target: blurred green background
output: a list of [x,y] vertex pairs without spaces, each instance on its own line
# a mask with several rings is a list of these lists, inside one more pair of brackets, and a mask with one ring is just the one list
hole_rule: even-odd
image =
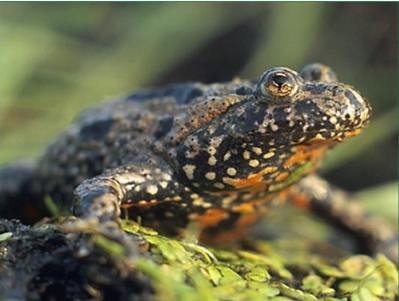
[[38,156],[48,143],[71,122],[79,111],[94,104],[125,95],[135,89],[172,82],[194,80],[208,82],[229,80],[236,76],[255,78],[267,68],[274,66],[286,66],[297,69],[307,63],[317,61],[329,64],[334,68],[343,82],[353,84],[369,99],[374,110],[371,126],[360,136],[339,147],[329,155],[322,172],[329,180],[351,191],[363,191],[362,198],[374,210],[383,210],[392,220],[396,220],[397,208],[397,63],[397,3],[150,3],[4,3],[0,3],[0,166],[22,158]]

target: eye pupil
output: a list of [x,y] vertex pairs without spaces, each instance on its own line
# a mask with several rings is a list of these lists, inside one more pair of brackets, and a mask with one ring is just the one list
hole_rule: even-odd
[[287,77],[283,75],[277,75],[279,74],[272,76],[272,81],[277,85],[281,87],[283,84],[287,83]]
[[282,73],[277,73],[271,75],[266,83],[266,88],[268,91],[268,93],[274,96],[279,97],[284,97],[290,95],[290,94],[293,89],[293,84],[289,77],[286,75]]

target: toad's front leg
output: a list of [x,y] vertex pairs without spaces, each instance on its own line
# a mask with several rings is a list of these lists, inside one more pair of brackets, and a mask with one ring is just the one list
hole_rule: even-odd
[[182,193],[184,187],[176,180],[170,167],[165,164],[157,164],[156,166],[151,164],[133,164],[106,171],[100,175],[82,182],[74,191],[74,198],[73,213],[79,217],[96,219],[100,221],[118,220],[120,215],[120,207],[145,203],[154,201],[158,203]]
[[102,175],[100,176],[86,180],[75,189],[74,196],[73,213],[77,216],[85,218],[94,218],[100,221],[117,220],[120,214],[120,210],[119,208],[121,203],[125,197],[125,193],[123,185],[110,176]]

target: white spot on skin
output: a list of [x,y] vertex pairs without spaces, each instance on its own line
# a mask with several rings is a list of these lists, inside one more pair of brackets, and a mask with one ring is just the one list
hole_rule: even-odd
[[194,200],[193,200],[192,204],[195,206],[201,206],[203,204],[203,200],[202,198],[198,198]]
[[135,186],[134,184],[132,185],[126,185],[125,187],[126,191],[128,191],[132,190]]
[[229,151],[227,151],[224,156],[223,159],[225,161],[227,161],[231,156],[231,152]]
[[319,133],[317,133],[314,138],[317,139],[322,140],[326,140],[326,138],[325,138]]
[[135,173],[129,173],[125,174],[118,175],[114,178],[121,184],[126,184],[131,182],[136,183],[141,183],[145,182],[145,178]]
[[216,173],[214,172],[207,172],[205,175],[206,179],[210,180],[214,180],[216,177]]
[[211,142],[212,146],[215,146],[213,147],[218,148],[221,143],[223,140],[223,136],[216,136],[218,137],[213,137],[211,138]]
[[187,164],[183,166],[183,170],[185,173],[187,178],[191,180],[194,179],[194,172],[196,168],[196,166],[189,164]]
[[227,174],[230,176],[235,176],[237,172],[235,168],[230,167],[230,168],[227,169]]
[[243,157],[245,160],[249,160],[250,158],[250,153],[249,152],[245,150],[243,153]]
[[189,151],[186,151],[185,153],[185,157],[189,159],[196,157],[195,156],[194,154],[193,156],[193,153]]
[[208,153],[212,156],[214,156],[215,155],[217,151],[216,148],[212,147],[214,146],[209,146],[208,149]]
[[219,183],[215,183],[213,186],[216,188],[222,189],[226,186],[224,184],[217,182]]
[[333,116],[329,118],[330,123],[335,124],[337,123],[337,118],[334,116]]
[[269,152],[267,153],[262,157],[265,159],[267,159],[272,157],[276,154],[273,152]]
[[262,154],[262,149],[258,147],[253,147],[252,149],[255,154],[260,155]]
[[208,160],[208,164],[212,166],[216,165],[217,161],[217,160],[214,156],[210,156]]
[[146,187],[146,192],[152,195],[155,195],[158,191],[158,190],[157,186],[153,185],[150,185]]
[[229,206],[233,201],[237,199],[237,195],[233,194],[233,195],[226,197],[222,200],[222,205],[224,208],[228,208],[231,206]]
[[277,125],[273,124],[271,124],[270,127],[272,130],[272,131],[276,132],[279,128]]
[[166,181],[170,181],[172,179],[171,175],[170,175],[166,173],[165,173],[162,175],[164,180]]
[[167,187],[168,183],[164,181],[162,181],[159,183],[162,188],[165,189]]
[[249,166],[254,167],[260,166],[258,165],[260,164],[258,160],[250,160],[249,162]]

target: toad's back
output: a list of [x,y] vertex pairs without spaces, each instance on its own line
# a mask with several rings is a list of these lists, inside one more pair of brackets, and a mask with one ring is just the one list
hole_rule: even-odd
[[40,180],[45,184],[44,191],[55,199],[67,205],[72,196],[73,189],[85,179],[93,177],[108,169],[115,168],[133,161],[146,162],[153,153],[153,147],[155,142],[167,135],[173,123],[174,118],[196,99],[203,97],[225,95],[233,93],[244,94],[252,92],[251,82],[236,80],[228,83],[206,85],[199,83],[176,84],[156,89],[142,90],[130,96],[89,110],[81,114],[74,124],[49,147],[39,163],[39,170]]

